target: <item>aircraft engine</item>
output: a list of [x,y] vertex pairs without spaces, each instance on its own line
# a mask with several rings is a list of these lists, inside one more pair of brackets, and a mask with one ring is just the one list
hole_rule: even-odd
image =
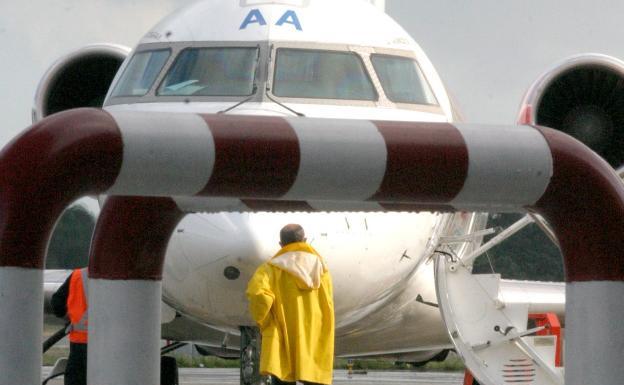
[[583,142],[604,158],[616,169],[624,164],[624,62],[609,56],[596,54],[582,54],[566,59],[545,73],[534,82],[525,95],[518,118],[519,123],[542,125],[563,131]]
[[101,107],[110,86],[120,66],[130,52],[130,48],[112,44],[96,44],[83,47],[60,58],[46,71],[38,86],[35,96],[35,104],[32,111],[33,123],[38,121],[45,117],[54,113],[73,108],[84,107]]

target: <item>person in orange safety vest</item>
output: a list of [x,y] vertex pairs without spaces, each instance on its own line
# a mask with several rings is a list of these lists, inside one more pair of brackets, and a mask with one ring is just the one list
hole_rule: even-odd
[[334,312],[332,280],[324,260],[306,241],[303,228],[297,224],[290,224],[281,229],[279,242],[282,247],[273,258],[259,267],[250,280],[246,292],[252,317],[258,325],[262,336],[260,354],[260,374],[273,376],[274,384],[294,384],[298,381],[308,384],[331,384],[333,373],[334,341]]
[[70,320],[69,331],[70,351],[65,374],[64,385],[86,385],[87,363],[88,321],[88,306],[87,302],[88,294],[88,268],[75,269],[59,289],[54,293],[51,299],[52,310],[57,317],[62,318],[66,318]]

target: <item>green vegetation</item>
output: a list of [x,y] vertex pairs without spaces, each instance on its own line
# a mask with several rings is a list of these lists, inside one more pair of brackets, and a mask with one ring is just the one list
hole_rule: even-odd
[[[351,360],[353,365],[352,370],[356,371],[395,370],[435,371],[464,371],[464,366],[461,360],[455,353],[451,352],[447,358],[441,362],[437,362],[431,361],[422,366],[418,366],[405,362],[398,362],[382,359],[355,359]],[[349,360],[342,358],[337,358],[334,363],[334,368],[348,370],[348,364]]]
[[[451,353],[445,361],[439,362],[429,362],[423,366],[417,367],[407,363],[394,362],[389,360],[377,359],[359,359],[353,360],[353,370],[357,371],[392,370],[442,371],[464,371],[464,366],[459,357],[455,354]],[[201,367],[210,368],[239,368],[239,359],[225,359],[209,356],[192,356],[188,354],[168,354],[175,357],[180,368],[197,368]],[[69,353],[68,347],[53,347],[43,355],[43,366],[53,366],[57,359],[63,357],[67,357]],[[336,358],[334,365],[334,369],[348,369],[348,360],[343,358]]]
[[46,261],[46,268],[51,269],[70,269],[83,267],[87,265],[91,238],[96,221],[95,218],[87,209],[80,205],[73,205],[64,212],[57,223],[53,232],[48,249]]
[[[403,362],[395,362],[390,360],[378,359],[358,359],[352,360],[353,365],[352,369],[356,371],[391,370],[406,370],[429,371],[464,371],[464,366],[460,358],[452,352],[445,361],[439,362],[430,362],[422,366],[415,366],[411,364]],[[210,368],[239,368],[239,359],[230,359],[228,360],[210,356],[199,356],[177,353],[168,355],[175,357],[179,367],[188,368],[190,367],[195,368],[201,367]],[[336,358],[334,364],[334,368],[347,370],[349,360],[342,358]]]
[[43,356],[43,366],[53,366],[56,362],[58,358],[68,357],[69,353],[69,347],[51,347]]
[[465,367],[463,362],[460,357],[455,354],[456,353],[451,352],[447,358],[447,359],[441,362],[429,362],[422,367],[421,370],[426,371],[440,372],[443,371],[464,371]]
[[[504,242],[494,247],[484,255],[476,259],[473,272],[478,273],[489,273],[493,271],[501,274],[503,278],[523,280],[554,281],[563,281],[563,261],[561,253],[540,229],[534,224],[526,227]],[[497,227],[505,228],[520,219],[524,214],[492,214],[488,221],[488,228]]]

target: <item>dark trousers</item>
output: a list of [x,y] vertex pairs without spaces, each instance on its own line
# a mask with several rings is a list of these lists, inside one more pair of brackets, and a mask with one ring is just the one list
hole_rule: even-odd
[[[272,384],[275,385],[294,385],[297,383],[295,382],[286,382],[282,381],[278,378],[274,376],[272,376]],[[321,385],[323,384],[319,384],[310,382],[301,381],[302,384],[307,385]]]
[[87,344],[75,343],[70,343],[70,350],[66,370],[64,377],[64,385],[86,385],[87,365]]

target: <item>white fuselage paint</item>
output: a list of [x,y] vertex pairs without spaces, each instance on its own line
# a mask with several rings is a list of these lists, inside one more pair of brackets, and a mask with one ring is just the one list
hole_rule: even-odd
[[43,292],[32,288],[41,287],[43,279],[43,271],[39,269],[29,269],[17,267],[0,267],[0,274],[0,342],[3,346],[3,354],[9,354],[14,358],[4,357],[0,362],[0,384],[18,384],[33,385],[41,383],[41,374],[42,356],[39,350],[33,350],[32,346],[42,346],[43,309],[41,305],[43,300]]
[[[104,310],[95,314],[89,314],[88,374],[87,383],[102,385],[137,384],[160,384],[160,322],[147,322],[151,320],[161,320],[161,281],[137,280],[118,280],[90,279],[89,302],[90,307]],[[107,337],[112,335],[117,336],[114,340]],[[125,341],[121,345],[116,341]]]
[[[279,230],[286,223],[299,223],[304,227],[308,240],[326,259],[334,281],[335,308],[337,324],[336,345],[337,354],[391,351],[447,345],[448,339],[437,309],[414,301],[418,295],[435,303],[435,293],[430,268],[423,265],[430,239],[442,219],[443,214],[432,214],[343,212],[339,213],[226,213],[189,215],[181,223],[170,242],[165,262],[163,281],[163,295],[166,302],[183,313],[210,324],[235,333],[237,325],[254,325],[248,314],[245,292],[247,282],[259,264],[267,260],[279,249]],[[241,273],[237,280],[228,280],[223,273],[227,266],[235,266]]]
[[372,4],[379,8],[380,10],[385,11],[385,0],[370,0]]

